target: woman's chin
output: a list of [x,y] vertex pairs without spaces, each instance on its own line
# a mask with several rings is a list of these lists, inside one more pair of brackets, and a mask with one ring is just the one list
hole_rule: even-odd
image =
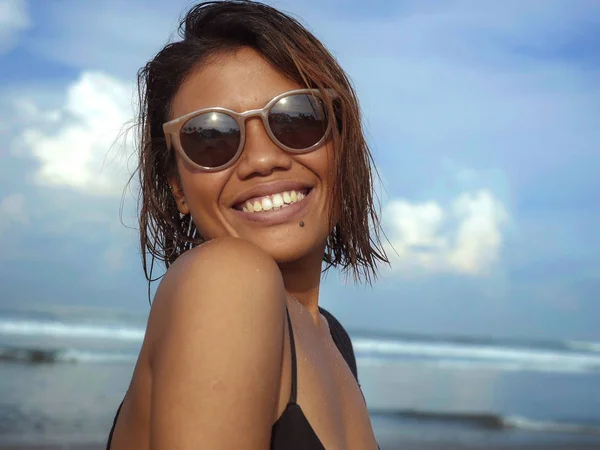
[[[252,243],[260,248],[268,254],[279,264],[287,264],[296,262],[307,261],[314,258],[320,260],[322,256],[325,246],[325,239],[315,242],[307,236],[299,236],[294,234],[288,234],[284,237],[277,238],[273,236],[265,237],[257,236],[241,237]],[[318,252],[320,255],[315,256]]]

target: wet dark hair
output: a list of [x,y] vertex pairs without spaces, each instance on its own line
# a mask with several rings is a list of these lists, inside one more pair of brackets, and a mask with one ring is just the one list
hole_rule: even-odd
[[[332,191],[334,211],[329,219],[333,230],[328,238],[324,259],[327,269],[333,266],[352,273],[356,281],[363,279],[369,282],[375,277],[378,263],[388,261],[379,241],[380,224],[374,204],[373,183],[371,168],[372,158],[362,130],[359,105],[350,81],[335,59],[317,39],[295,19],[267,5],[252,1],[237,0],[204,2],[192,7],[181,21],[178,32],[182,40],[168,44],[138,72],[139,116],[139,165],[137,171],[140,183],[139,210],[140,240],[145,277],[151,282],[155,259],[164,262],[167,268],[185,251],[203,242],[190,215],[180,215],[168,182],[178,176],[175,152],[168,150],[161,125],[170,119],[170,106],[176,92],[189,74],[213,57],[245,47],[254,49],[282,74],[302,86],[321,89],[327,100],[330,115],[336,122],[333,134],[337,171]],[[331,87],[340,95],[334,104],[324,91]]]

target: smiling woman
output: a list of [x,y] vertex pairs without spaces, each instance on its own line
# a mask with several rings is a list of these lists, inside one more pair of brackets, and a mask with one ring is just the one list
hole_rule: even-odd
[[155,259],[164,262],[167,268],[152,305],[143,346],[127,394],[116,416],[107,449],[173,449],[221,448],[276,449],[377,449],[367,409],[357,381],[356,364],[348,334],[331,314],[319,307],[319,288],[323,264],[352,272],[357,280],[371,281],[379,262],[387,262],[378,240],[378,218],[374,209],[370,154],[362,132],[358,103],[345,73],[321,43],[297,21],[267,5],[248,1],[205,2],[190,9],[180,27],[183,40],[166,45],[139,73],[140,101],[139,173],[141,185],[140,231],[144,269],[150,282]]

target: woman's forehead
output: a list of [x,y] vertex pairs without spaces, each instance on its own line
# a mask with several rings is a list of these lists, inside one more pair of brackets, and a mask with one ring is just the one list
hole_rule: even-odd
[[173,118],[180,116],[199,109],[211,107],[224,107],[240,112],[252,109],[262,108],[267,102],[277,95],[290,90],[302,87],[285,77],[269,63],[258,53],[251,49],[244,48],[233,52],[225,53],[211,59],[205,64],[194,70],[183,82],[173,100],[171,109]]

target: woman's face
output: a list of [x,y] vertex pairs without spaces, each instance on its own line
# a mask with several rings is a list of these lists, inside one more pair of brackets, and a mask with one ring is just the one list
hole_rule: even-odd
[[[240,237],[261,247],[279,262],[291,262],[310,255],[322,254],[330,230],[328,217],[331,206],[330,194],[335,175],[333,145],[331,138],[316,150],[303,154],[292,154],[281,149],[270,139],[260,118],[252,117],[246,121],[246,140],[241,156],[232,166],[218,172],[204,172],[192,166],[178,155],[178,167],[182,196],[178,200],[179,211],[185,214],[190,213],[201,235],[207,240],[223,236]],[[170,120],[206,107],[223,107],[240,112],[262,108],[278,94],[304,87],[287,79],[252,49],[245,48],[221,55],[191,74],[181,86],[172,102]],[[288,206],[279,209],[263,210],[269,207],[267,197],[276,205],[278,193]],[[262,211],[249,212],[248,202],[254,207],[259,201]]]

